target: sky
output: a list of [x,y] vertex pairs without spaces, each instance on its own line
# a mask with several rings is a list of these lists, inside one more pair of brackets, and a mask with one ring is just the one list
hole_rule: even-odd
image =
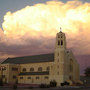
[[15,57],[32,55],[39,54],[50,53],[54,52],[55,41],[56,33],[59,32],[60,27],[62,27],[63,32],[66,34],[67,42],[67,48],[73,51],[74,54],[77,60],[80,65],[80,71],[81,75],[83,73],[85,68],[89,66],[90,66],[90,25],[89,27],[90,19],[90,1],[88,0],[44,0],[0,0],[0,60],[4,60],[8,57]]

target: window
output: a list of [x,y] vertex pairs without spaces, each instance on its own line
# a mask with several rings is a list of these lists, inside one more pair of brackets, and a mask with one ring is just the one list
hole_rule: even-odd
[[69,53],[69,51],[66,52]]
[[26,68],[23,68],[23,71],[26,71]]
[[58,45],[60,45],[60,41],[58,41]]
[[30,68],[30,71],[33,72],[34,70],[34,68]]
[[73,70],[73,61],[74,60],[70,59],[70,72],[74,71]]
[[47,68],[47,71],[51,70],[50,69],[49,65]]
[[28,79],[31,79],[31,77],[28,77]]
[[20,77],[20,79],[23,79],[23,77]]
[[2,78],[5,78],[5,75],[2,75]]
[[61,39],[61,45],[63,45],[63,41]]
[[62,39],[62,36],[61,37]]
[[72,80],[74,78],[71,76],[69,76],[69,79]]
[[12,71],[18,71],[18,68],[12,67]]
[[38,71],[42,71],[42,67],[40,67],[39,66]]
[[46,76],[45,75],[45,79],[48,79],[50,77]]
[[6,70],[6,67],[3,67],[2,70]]
[[59,68],[59,65],[56,67]]
[[39,79],[39,77],[36,77],[36,79]]
[[70,63],[70,72],[72,72],[72,65]]
[[16,77],[17,76],[13,75],[13,79],[16,79]]
[[56,73],[59,75],[59,72]]

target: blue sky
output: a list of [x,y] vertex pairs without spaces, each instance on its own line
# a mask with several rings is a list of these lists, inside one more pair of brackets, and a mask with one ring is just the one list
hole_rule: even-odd
[[[44,3],[48,1],[52,1],[50,0],[0,0],[0,27],[1,29],[1,25],[3,21],[3,17],[6,13],[7,12],[9,11],[14,12],[23,8],[28,5],[31,6],[38,3]],[[66,2],[69,1],[73,1],[71,0],[58,0],[61,1]],[[79,1],[90,2],[90,0],[81,0]]]

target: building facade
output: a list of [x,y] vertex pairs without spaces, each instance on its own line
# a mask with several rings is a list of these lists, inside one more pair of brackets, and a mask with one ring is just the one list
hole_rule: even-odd
[[55,52],[53,53],[38,55],[30,56],[20,57],[12,58],[8,58],[0,64],[0,67],[2,67],[5,69],[1,69],[0,72],[0,77],[3,78],[3,82],[10,83],[16,83],[18,80],[18,83],[29,84],[39,84],[44,83],[49,84],[50,82],[50,81],[54,80],[56,81],[58,86],[62,83],[66,81],[70,83],[70,84],[74,83],[78,83],[80,82],[79,73],[79,65],[72,52],[73,51],[67,50],[66,45],[66,40],[65,33],[64,33],[60,31],[61,32],[57,33],[56,38],[55,48]]

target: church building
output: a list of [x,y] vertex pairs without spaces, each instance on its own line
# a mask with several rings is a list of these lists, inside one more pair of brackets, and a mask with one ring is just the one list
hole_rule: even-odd
[[51,80],[52,82],[54,79],[57,83],[57,87],[58,86],[62,85],[60,84],[66,81],[70,83],[70,84],[74,83],[78,83],[80,82],[79,71],[79,65],[73,54],[71,50],[67,50],[66,45],[66,39],[65,32],[64,34],[61,30],[60,32],[58,32],[56,36],[55,49],[54,53],[45,54],[29,56],[19,57],[12,58],[8,58],[1,63],[0,66],[0,78],[4,79],[3,80],[3,82],[10,83],[16,83],[18,80],[18,83],[25,84],[39,84],[43,83],[45,84],[49,84]]

